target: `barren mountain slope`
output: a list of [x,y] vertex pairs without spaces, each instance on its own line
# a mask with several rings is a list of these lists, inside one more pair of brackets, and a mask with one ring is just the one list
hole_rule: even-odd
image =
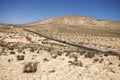
[[120,22],[111,21],[99,20],[97,19],[84,16],[71,15],[69,16],[62,16],[51,18],[46,19],[39,21],[29,24],[26,25],[29,26],[35,26],[44,25],[55,26],[66,25],[81,26],[95,26],[98,27],[96,26],[101,27],[106,27],[110,26],[108,27],[113,26],[119,26],[120,24]]
[[81,16],[62,16],[60,17],[50,18],[36,22],[29,24],[24,25],[24,27],[31,29],[37,32],[53,38],[58,39],[69,42],[77,44],[80,44],[88,46],[101,48],[104,49],[111,49],[120,50],[120,22],[114,21],[108,21],[98,20],[93,18]]

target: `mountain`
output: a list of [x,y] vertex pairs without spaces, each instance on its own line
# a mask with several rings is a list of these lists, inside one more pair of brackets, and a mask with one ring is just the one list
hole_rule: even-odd
[[83,16],[74,15],[71,15],[67,16],[61,16],[57,17],[49,18],[42,20],[27,24],[22,25],[25,29],[25,27],[30,28],[38,32],[40,32],[44,34],[49,36],[51,35],[58,34],[62,34],[66,35],[66,33],[69,34],[67,33],[72,33],[69,35],[76,35],[74,34],[84,35],[97,36],[112,37],[120,37],[120,23],[119,21],[115,21],[101,20],[89,17]]
[[79,26],[96,26],[97,28],[97,26],[101,27],[116,26],[120,26],[120,22],[116,21],[113,21],[101,20],[89,17],[83,16],[74,15],[70,15],[68,16],[61,16],[57,17],[49,18],[35,22],[28,24],[25,25],[30,26],[35,26],[44,25],[48,26],[46,25],[51,26],[57,26],[64,25],[62,26],[66,25]]

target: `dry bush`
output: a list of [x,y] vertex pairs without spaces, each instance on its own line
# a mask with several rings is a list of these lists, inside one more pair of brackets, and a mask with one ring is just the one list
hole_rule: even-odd
[[70,54],[69,58],[70,57],[71,58],[78,59],[78,56],[75,54]]
[[38,62],[29,62],[25,64],[23,69],[23,73],[34,73],[38,70],[37,69]]
[[80,53],[80,55],[82,55],[86,53],[86,51],[85,50],[81,50]]
[[55,59],[59,56],[57,54],[53,54],[52,57],[54,59]]
[[100,58],[99,63],[101,63],[105,60],[103,59],[101,59]]
[[50,61],[46,58],[43,58],[44,63],[45,62],[46,62]]
[[118,66],[120,67],[120,63]]
[[120,61],[120,54],[118,54],[118,58]]
[[94,63],[100,60],[97,58],[95,58],[94,61]]
[[11,51],[10,54],[12,54],[12,55],[17,53],[14,52],[16,51]]
[[104,53],[104,57],[105,55],[107,58],[108,54],[109,53]]
[[31,43],[31,37],[27,36],[26,37],[27,41],[30,41]]
[[54,70],[50,70],[49,73],[54,73],[56,71]]
[[95,52],[89,52],[85,54],[85,58],[91,58],[95,57]]
[[24,60],[24,55],[17,55],[17,60]]
[[80,61],[75,60],[73,63],[73,61],[69,61],[69,62],[71,65],[80,66],[82,67],[83,65],[84,64]]

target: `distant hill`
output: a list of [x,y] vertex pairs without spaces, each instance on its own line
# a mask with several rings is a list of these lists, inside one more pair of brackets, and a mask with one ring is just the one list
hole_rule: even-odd
[[28,24],[25,25],[28,26],[35,26],[44,25],[48,26],[46,25],[51,26],[57,26],[64,25],[62,26],[66,25],[79,26],[94,26],[98,27],[96,26],[103,27],[118,26],[120,26],[120,22],[118,21],[114,21],[100,20],[94,18],[83,16],[74,15],[70,15],[68,16],[61,16],[57,17],[49,18],[35,22]]

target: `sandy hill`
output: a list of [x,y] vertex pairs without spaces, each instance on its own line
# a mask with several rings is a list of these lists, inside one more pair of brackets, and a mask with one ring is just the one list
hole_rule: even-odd
[[116,21],[114,21],[100,20],[93,18],[84,16],[71,15],[67,16],[61,16],[57,17],[49,18],[35,22],[29,24],[21,25],[25,27],[25,26],[29,28],[31,28],[39,32],[43,32],[42,33],[47,35],[48,34],[54,35],[52,34],[55,33],[53,34],[58,33],[62,34],[68,33],[72,33],[73,35],[77,33],[77,34],[82,35],[82,34],[95,36],[102,36],[107,37],[105,36],[110,37],[111,35],[111,37],[115,36],[113,37],[120,37],[120,22]]
[[98,26],[102,27],[115,26],[120,26],[120,22],[114,21],[100,20],[94,18],[83,16],[73,15],[69,15],[71,16],[61,16],[57,17],[49,18],[35,22],[31,23],[32,24],[27,24],[27,26],[34,26],[45,25],[54,26],[65,25],[80,26]]

